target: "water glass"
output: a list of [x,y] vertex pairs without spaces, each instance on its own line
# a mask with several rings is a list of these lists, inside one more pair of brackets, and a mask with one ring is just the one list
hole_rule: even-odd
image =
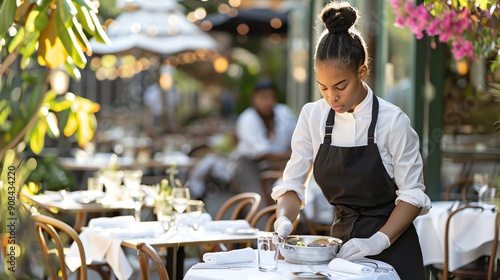
[[268,236],[264,237],[265,236],[259,236],[257,242],[258,262],[258,266],[259,270],[264,272],[269,271],[276,271],[278,267],[279,247],[273,243],[273,237]]
[[169,202],[165,201],[160,201],[157,205],[156,210],[157,218],[158,220],[161,224],[165,232],[168,232],[171,227],[172,227],[174,223],[174,220],[173,215],[174,215],[172,206]]
[[494,204],[496,196],[496,185],[492,182],[490,180],[490,182],[483,186],[480,191],[479,194],[479,204]]
[[204,202],[200,200],[189,200],[188,203],[187,214],[188,212],[188,220],[190,225],[195,231],[199,229],[201,222],[201,217],[203,212]]
[[124,173],[123,178],[123,182],[128,189],[139,189],[142,180],[143,172],[140,170],[125,170]]
[[108,196],[113,198],[118,199],[122,196],[121,184],[122,184],[124,174],[123,171],[107,170],[103,171],[102,170],[99,174],[101,182],[104,184],[105,191],[107,195]]
[[87,190],[93,191],[97,191],[102,192],[103,190],[103,184],[100,179],[99,177],[89,177],[87,180]]
[[190,193],[188,188],[180,187],[175,187],[173,188],[172,189],[171,194],[173,201],[173,206],[177,213],[181,214],[182,213],[186,210],[188,206],[188,202],[190,199]]

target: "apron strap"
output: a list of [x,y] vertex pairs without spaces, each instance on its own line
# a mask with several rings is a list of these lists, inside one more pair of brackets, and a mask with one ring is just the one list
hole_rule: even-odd
[[378,117],[379,105],[377,97],[374,95],[373,94],[372,109],[372,118],[368,131],[368,144],[373,144],[374,142],[374,136],[375,128],[377,121]]
[[[377,122],[379,109],[379,105],[377,97],[373,94],[372,114],[372,118],[368,131],[368,144],[373,144],[374,142],[374,137],[375,127]],[[335,111],[331,108],[328,116],[325,127],[325,134],[323,144],[331,144],[333,126],[335,121]]]
[[330,109],[329,115],[328,115],[325,127],[324,145],[325,144],[331,144],[332,134],[333,127],[335,119],[335,111],[332,109]]

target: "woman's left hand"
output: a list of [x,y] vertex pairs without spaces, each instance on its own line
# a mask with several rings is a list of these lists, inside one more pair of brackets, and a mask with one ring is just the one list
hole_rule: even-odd
[[386,234],[379,231],[373,235],[369,238],[354,238],[346,242],[341,248],[337,256],[337,257],[345,259],[351,261],[357,260],[367,256],[377,255],[390,246],[390,241]]

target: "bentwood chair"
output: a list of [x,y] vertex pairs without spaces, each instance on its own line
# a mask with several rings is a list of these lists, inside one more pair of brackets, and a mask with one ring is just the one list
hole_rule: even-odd
[[465,202],[469,200],[468,195],[468,191],[473,184],[474,183],[473,179],[467,178],[462,178],[448,185],[445,190],[444,199],[446,201],[453,200],[457,200],[458,197],[460,197],[460,200]]
[[169,278],[165,265],[157,251],[150,245],[146,243],[142,242],[138,242],[137,247],[137,255],[139,263],[141,276],[141,280],[147,280],[151,279],[150,276],[150,260],[152,260],[155,265],[158,275],[160,280],[169,280]]
[[[245,219],[250,223],[251,220],[258,211],[261,201],[261,197],[258,193],[250,192],[245,192],[233,196],[226,200],[218,211],[214,220],[230,220]],[[221,244],[216,245],[214,244],[210,244],[205,246],[205,251],[210,252],[224,250],[230,250],[232,247],[232,245],[228,244],[227,245]]]
[[32,214],[31,218],[33,222],[35,234],[37,241],[45,262],[44,271],[47,272],[50,279],[60,279],[67,280],[71,273],[67,269],[65,257],[69,249],[70,240],[74,242],[78,249],[81,266],[78,270],[77,278],[86,280],[88,273],[87,269],[92,269],[98,272],[102,279],[110,279],[111,270],[109,266],[106,262],[95,262],[87,264],[84,248],[81,240],[78,234],[72,227],[60,220],[41,214]]
[[260,177],[261,191],[264,196],[266,206],[269,206],[275,203],[272,198],[271,195],[273,184],[284,175],[282,170],[265,170],[260,173]]
[[[274,205],[267,206],[263,208],[255,214],[253,218],[250,222],[250,225],[255,228],[259,228],[260,230],[264,230],[268,232],[270,232],[274,231],[274,223],[277,219],[276,214],[277,204],[272,204]],[[293,223],[293,229],[292,233],[296,233],[297,228],[300,222],[300,214],[295,221]],[[263,227],[259,227],[261,221],[265,222]]]
[[214,220],[221,220],[225,219],[234,220],[242,218],[250,222],[253,217],[257,212],[259,208],[261,201],[261,197],[258,193],[250,192],[246,192],[235,195],[231,197],[223,203]]
[[494,235],[495,239],[493,242],[492,248],[491,255],[489,259],[488,270],[488,280],[498,279],[500,278],[500,274],[498,271],[498,266],[499,264],[497,259],[496,256],[497,249],[500,236],[500,212],[496,212],[495,225],[495,231]]
[[[488,276],[488,271],[493,269],[488,267],[488,262],[480,259],[452,271],[449,270],[449,249],[452,244],[450,244],[450,225],[458,213],[467,209],[477,209],[482,211],[484,210],[481,206],[466,205],[451,212],[446,221],[444,245],[444,263],[440,264],[434,264],[432,268],[434,275],[441,280],[456,279],[485,279],[490,280],[492,276]],[[492,260],[490,264],[492,267],[496,259],[496,249],[498,242],[498,227],[497,225],[491,256],[488,257]],[[498,225],[499,216],[497,215],[496,219]]]

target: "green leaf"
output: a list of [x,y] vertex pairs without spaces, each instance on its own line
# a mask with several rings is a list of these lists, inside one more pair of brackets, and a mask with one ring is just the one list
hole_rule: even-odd
[[36,32],[37,34],[36,38],[31,40],[26,44],[22,53],[23,54],[21,62],[21,69],[26,69],[30,60],[37,49],[36,48],[36,47],[38,43],[39,34],[40,33]]
[[97,16],[94,12],[90,11],[89,12],[89,13],[96,28],[96,31],[93,35],[95,36],[96,41],[107,44],[107,45],[111,45],[111,42],[102,27]]
[[3,0],[2,4],[0,8],[0,38],[3,38],[3,35],[7,33],[8,29],[12,26],[16,12],[17,8],[17,3],[16,5],[17,0]]
[[36,17],[34,25],[36,30],[42,31],[41,30],[45,29],[45,28],[48,24],[49,18],[48,14],[46,12],[42,12]]
[[[20,27],[18,31],[14,38],[11,40],[8,49],[9,53],[11,53],[22,43],[26,33],[25,28]],[[0,34],[2,34],[1,32]]]
[[27,105],[27,112],[30,116],[36,113],[37,110],[42,101],[43,95],[44,80],[40,78],[38,80],[30,92],[28,96]]
[[[40,15],[40,11],[36,10],[32,10],[28,15],[27,20],[26,18],[25,28],[27,32],[34,32],[36,28],[35,26],[35,22],[36,18]],[[47,18],[47,23],[48,21],[48,16]]]
[[60,136],[60,132],[58,126],[58,122],[56,116],[53,112],[49,112],[49,114],[45,117],[48,129],[47,130],[47,134],[52,138],[57,138]]
[[73,0],[77,5],[82,6],[89,10],[93,11],[94,13],[98,13],[98,10],[92,2],[88,0]]
[[10,106],[8,106],[8,101],[6,100],[1,100],[0,103],[0,124],[6,124],[8,118],[11,111],[10,108]]
[[[75,81],[79,81],[81,78],[81,74],[78,68],[73,64],[67,61],[65,63],[65,67],[66,71]],[[69,57],[68,59],[70,59]]]
[[60,101],[58,100],[53,100],[49,102],[50,110],[56,112],[60,112],[68,109],[71,107],[72,103],[70,100],[65,99]]
[[84,68],[86,63],[86,59],[77,41],[72,29],[68,28],[63,24],[63,20],[60,16],[56,16],[57,33],[61,41],[68,53],[68,54],[72,59],[72,63],[81,68]]
[[30,147],[32,151],[36,154],[40,154],[44,146],[44,140],[46,132],[47,127],[45,123],[43,122],[38,122],[38,124],[36,125],[30,138]]
[[84,30],[86,32],[89,34],[93,35],[94,34],[96,29],[89,12],[86,7],[85,7],[79,6],[81,7],[77,7],[79,11],[78,15],[77,13],[78,21],[81,23]]
[[87,50],[91,50],[91,46],[82,28],[82,26],[74,16],[73,21],[73,28],[72,26],[73,31],[77,38],[81,43],[85,45],[85,47]]
[[72,17],[76,15],[77,14],[77,10],[73,3],[69,0],[57,0],[57,5],[56,12],[60,17],[65,26],[66,27],[70,27]]

